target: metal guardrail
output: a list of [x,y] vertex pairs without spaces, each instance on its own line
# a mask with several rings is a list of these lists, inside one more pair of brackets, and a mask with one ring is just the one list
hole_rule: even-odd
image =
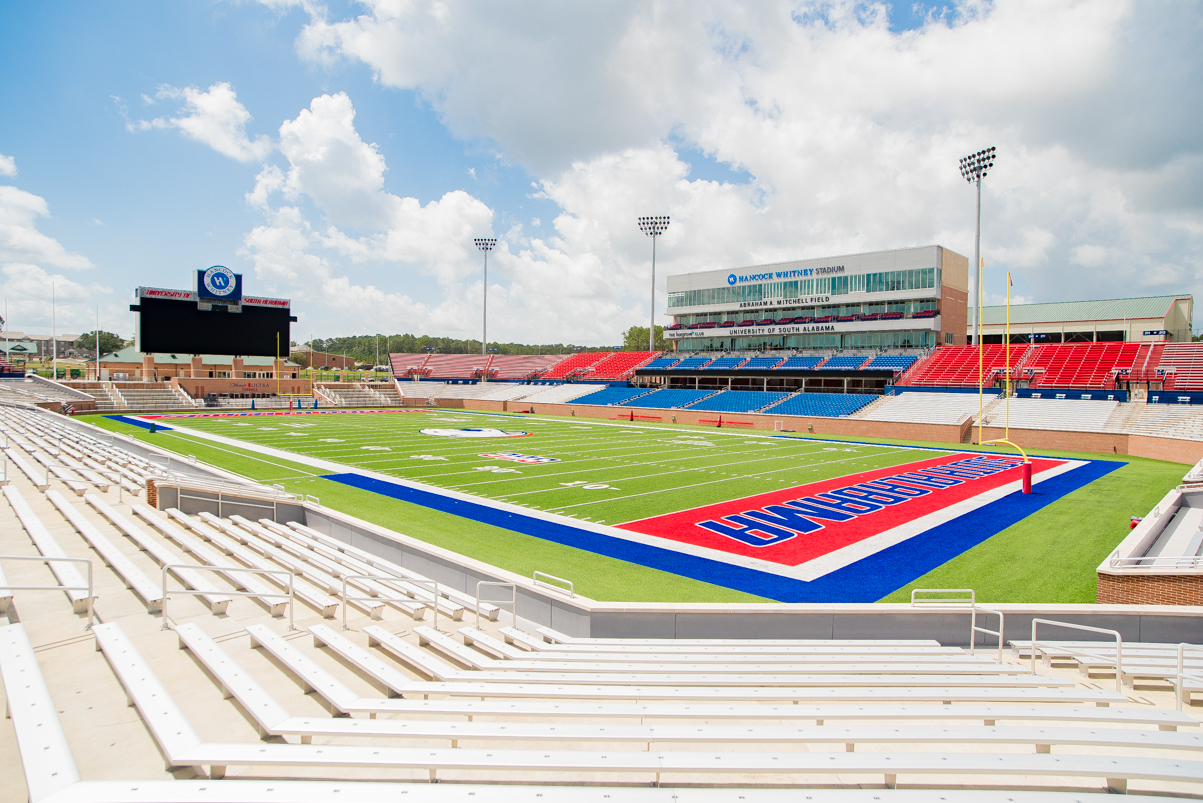
[[[568,593],[570,597],[575,597],[574,588],[572,581],[539,571],[534,571],[532,575],[532,580],[535,585],[549,588],[564,593]],[[567,589],[554,584],[555,582],[567,584]],[[540,577],[546,578],[546,580],[539,580]]]
[[1203,669],[1193,672],[1185,672],[1185,652],[1191,649],[1203,657],[1203,646],[1186,643],[1179,643],[1177,653],[1177,671],[1175,687],[1176,695],[1176,710],[1181,710],[1184,700],[1183,682],[1186,678],[1203,680]]
[[[998,639],[998,648],[997,661],[1002,662],[1004,646],[1005,617],[1002,611],[981,607],[976,604],[976,595],[974,589],[911,589],[911,607],[920,607],[927,605],[956,609],[967,604],[969,608],[971,629],[970,636],[970,654],[975,655],[976,634],[995,635]],[[978,626],[976,621],[978,612],[995,615],[999,618],[999,627],[997,631]],[[958,597],[938,597],[922,599],[917,598],[917,594],[935,594],[933,593],[969,595]]]
[[[261,598],[288,598],[289,631],[295,631],[294,619],[295,599],[294,590],[295,572],[287,569],[259,569],[244,567],[220,567],[196,564],[165,564],[161,570],[162,583],[161,588],[161,611],[163,618],[162,630],[171,630],[167,612],[168,605],[167,580],[168,570],[177,568],[207,571],[220,574],[231,572],[242,572],[254,574],[271,575],[287,574],[289,578],[288,593],[271,593],[224,591],[216,592],[222,596],[245,596]],[[192,596],[201,596],[213,594],[213,591],[204,591],[182,588],[171,592]]]
[[1182,569],[1196,569],[1203,568],[1203,556],[1146,556],[1144,557],[1113,557],[1109,559],[1108,564],[1111,568],[1142,569],[1173,568]]
[[1031,671],[1036,674],[1036,657],[1038,652],[1037,631],[1037,624],[1044,624],[1090,632],[1095,632],[1112,635],[1116,638],[1116,692],[1122,691],[1122,636],[1118,631],[1114,630],[1052,620],[1034,618],[1032,622],[1031,637]]
[[[480,628],[480,607],[482,602],[500,606],[508,603],[511,607],[512,625],[517,627],[516,605],[517,597],[517,588],[514,583],[497,581],[478,581],[476,591],[476,603],[475,607],[476,621],[476,627]],[[500,599],[482,599],[481,590],[485,587],[509,588],[511,592],[510,600]]]
[[403,582],[421,585],[432,584],[432,599],[429,606],[433,613],[433,628],[438,631],[438,582],[431,580],[413,580],[405,579],[392,575],[352,575],[342,575],[342,584],[340,597],[342,601],[342,617],[341,630],[345,631],[349,629],[347,622],[347,609],[349,601],[385,601],[380,596],[354,597],[347,596],[347,588],[348,580],[363,579],[391,582]]
[[94,599],[95,599],[92,562],[90,559],[63,557],[0,555],[0,560],[27,561],[47,563],[56,562],[83,563],[87,565],[87,584],[86,588],[66,586],[60,584],[45,586],[26,586],[10,585],[0,586],[0,590],[52,590],[75,591],[87,591],[88,595],[87,600],[88,623],[84,630],[91,630],[94,622]]

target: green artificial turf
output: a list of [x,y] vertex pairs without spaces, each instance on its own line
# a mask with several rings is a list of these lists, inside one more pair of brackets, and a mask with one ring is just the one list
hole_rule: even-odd
[[[613,524],[932,457],[944,451],[978,451],[975,446],[868,439],[852,444],[820,436],[774,438],[751,432],[717,432],[714,428],[640,423],[627,425],[570,418],[495,416],[446,409],[438,412],[175,419],[164,422],[476,495],[600,523]],[[319,478],[327,471],[171,432],[156,433],[94,415],[89,421],[263,482],[279,483],[292,492],[317,495],[323,504],[453,551],[527,576],[536,569],[574,580],[578,593],[600,600],[706,602],[762,601],[751,595],[464,519]],[[882,600],[908,601],[911,588],[973,588],[984,602],[1094,602],[1096,582],[1095,568],[1127,534],[1129,516],[1146,514],[1182,477],[1188,466],[1146,459],[1064,452],[1040,452],[1047,456],[1125,461],[1120,469],[1052,503]],[[489,427],[532,432],[530,437],[471,441],[420,435],[419,428]],[[563,462],[529,465],[481,456],[509,451],[558,458]]]

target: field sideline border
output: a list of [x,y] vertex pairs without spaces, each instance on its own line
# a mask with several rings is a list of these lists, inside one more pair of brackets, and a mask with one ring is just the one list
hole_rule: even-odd
[[[874,602],[1055,501],[1127,464],[1123,461],[1089,460],[1063,474],[1037,482],[1042,493],[1027,495],[1011,493],[958,517],[808,582],[780,574],[783,568],[718,552],[720,560],[706,556],[714,551],[686,545],[687,550],[658,546],[664,541],[634,532],[518,506],[353,467],[344,464],[185,427],[168,427],[190,436],[335,472],[322,478],[437,511],[682,576],[784,602]],[[866,446],[882,444],[780,435],[757,435],[761,437]],[[465,413],[510,419],[562,422],[565,417],[521,416],[479,411]],[[590,425],[697,433],[696,429],[641,426],[598,421]],[[157,425],[161,416],[107,416],[113,419],[140,426]],[[959,448],[915,447],[921,450],[956,453]],[[443,410],[407,408],[404,412],[447,412]],[[746,438],[747,432],[715,433]],[[237,413],[202,417],[237,417]],[[972,454],[1003,454],[976,451]]]

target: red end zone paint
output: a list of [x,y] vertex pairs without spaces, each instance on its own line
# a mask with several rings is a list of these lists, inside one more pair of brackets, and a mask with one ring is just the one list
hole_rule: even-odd
[[[622,529],[789,566],[798,565],[1022,478],[1021,459],[1007,456],[958,453],[907,464],[870,471],[617,525]],[[1032,460],[1035,476],[1067,462],[1047,459]]]

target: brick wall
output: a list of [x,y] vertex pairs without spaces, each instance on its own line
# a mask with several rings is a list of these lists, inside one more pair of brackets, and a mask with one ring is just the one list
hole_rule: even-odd
[[1116,575],[1099,572],[1098,578],[1097,602],[1101,604],[1189,605],[1194,606],[1203,605],[1203,575]]

